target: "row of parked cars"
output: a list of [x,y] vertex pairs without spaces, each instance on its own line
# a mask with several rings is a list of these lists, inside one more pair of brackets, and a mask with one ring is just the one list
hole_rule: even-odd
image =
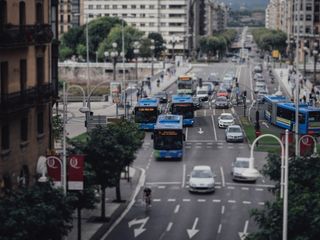
[[269,94],[268,93],[267,85],[265,79],[263,75],[263,71],[262,64],[258,64],[260,65],[255,66],[253,72],[253,79],[255,82],[254,92],[256,95],[256,99],[258,102],[262,102],[265,95]]

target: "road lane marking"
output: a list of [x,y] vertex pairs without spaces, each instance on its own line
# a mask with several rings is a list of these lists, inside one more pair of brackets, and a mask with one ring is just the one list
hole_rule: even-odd
[[168,199],[168,202],[175,202],[177,200],[175,199]]
[[255,185],[250,184],[238,183],[231,182],[227,182],[226,185],[237,186],[247,187],[251,188],[249,187],[253,188],[251,187],[266,188],[274,188],[275,186],[276,185],[260,184],[253,184]]
[[241,187],[241,190],[249,190],[249,188],[247,187]]
[[176,206],[174,212],[176,215],[178,213],[180,208],[180,204],[179,204],[177,205]]
[[161,199],[153,199],[153,202],[161,202]]
[[257,188],[254,190],[259,191],[263,191],[265,190],[261,188]]
[[173,224],[174,223],[170,222],[167,227],[166,230],[168,233],[171,229]]
[[220,234],[222,229],[222,224],[219,224],[218,230],[217,233]]
[[220,167],[221,177],[222,183],[222,187],[225,187],[225,179],[224,172],[222,167]]
[[225,211],[225,206],[223,205],[221,209],[221,214],[223,215]]
[[196,201],[201,202],[206,202],[206,199],[199,199]]
[[236,203],[236,201],[234,200],[228,200],[228,203]]
[[188,140],[188,128],[186,128],[185,134],[185,138],[187,142]]
[[186,149],[191,149],[193,147],[191,146],[185,146]]
[[215,203],[220,203],[222,201],[219,199],[213,199],[212,201]]
[[183,202],[190,202],[192,200],[190,199],[182,199]]
[[221,189],[221,186],[215,186],[215,188],[220,189]]
[[201,146],[195,146],[195,148],[201,149],[203,147]]
[[150,185],[179,185],[182,183],[180,182],[148,182],[145,184]]
[[217,141],[217,135],[215,125],[214,117],[212,116],[211,115],[213,129],[214,133],[215,141]]
[[243,204],[251,204],[251,201],[243,201]]
[[158,189],[165,189],[167,187],[165,186],[158,186]]
[[236,188],[233,186],[228,186],[227,189],[231,189],[232,190]]
[[183,168],[182,181],[181,187],[184,188],[185,186],[186,171],[186,164],[183,164]]
[[258,202],[258,205],[265,205],[265,203],[263,202]]

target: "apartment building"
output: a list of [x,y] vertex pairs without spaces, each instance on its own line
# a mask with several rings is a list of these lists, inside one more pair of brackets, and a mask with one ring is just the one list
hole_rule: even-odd
[[188,0],[81,0],[80,5],[81,13],[80,24],[85,24],[87,17],[89,22],[90,21],[98,17],[104,16],[117,17],[125,20],[130,25],[137,28],[142,31],[147,35],[151,32],[158,32],[162,35],[167,44],[166,46],[170,54],[173,48],[177,54],[182,53],[188,44],[190,38],[186,37],[188,34],[188,12],[190,1]]
[[207,0],[205,9],[206,11],[206,35],[210,36],[211,35],[216,32],[220,32],[226,29],[227,25],[227,22],[229,11],[228,7],[223,3],[220,3],[216,1],[212,0]]
[[281,27],[281,17],[280,9],[281,11],[280,4],[280,0],[271,0],[266,9],[266,20],[265,24],[266,28],[270,29],[279,30]]
[[59,0],[58,13],[59,22],[59,26],[58,30],[59,32],[59,36],[61,37],[63,33],[67,32],[70,29],[75,26],[80,26],[80,0]]
[[58,56],[57,25],[58,0],[0,0],[0,191],[4,188],[9,188],[19,185],[27,185],[35,180],[37,159],[41,156],[46,156],[47,151],[52,147],[51,130],[51,113],[54,100],[57,95],[57,68]]

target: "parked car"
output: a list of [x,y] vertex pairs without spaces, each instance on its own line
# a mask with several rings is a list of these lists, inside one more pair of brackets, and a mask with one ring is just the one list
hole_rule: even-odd
[[215,102],[215,108],[218,109],[228,109],[230,105],[228,98],[224,96],[220,96],[222,97],[218,97],[216,98],[214,104]]
[[167,103],[168,101],[168,94],[164,91],[162,91],[157,93],[153,96],[156,98],[158,98],[160,103]]
[[252,170],[248,170],[249,168],[249,158],[237,157],[233,163],[232,164],[232,172],[231,170],[232,179],[236,181],[251,181],[255,182],[259,176],[258,177],[258,172],[254,173],[256,174],[252,174]]
[[263,75],[260,73],[255,73],[253,78],[254,80],[263,79]]
[[226,139],[227,142],[243,142],[244,140],[244,135],[242,130],[240,126],[238,125],[229,125],[226,129],[225,131]]
[[259,65],[258,65],[254,67],[254,73],[262,73],[262,67]]
[[229,126],[234,124],[235,120],[231,113],[222,113],[218,118],[218,127],[221,128],[227,128]]
[[263,82],[257,82],[255,86],[254,91],[256,93],[260,92],[258,91],[266,90],[266,84]]
[[210,166],[202,165],[198,166],[194,166],[193,169],[190,174],[189,183],[189,191],[192,192],[214,192],[215,190],[215,182],[214,178],[215,176]]

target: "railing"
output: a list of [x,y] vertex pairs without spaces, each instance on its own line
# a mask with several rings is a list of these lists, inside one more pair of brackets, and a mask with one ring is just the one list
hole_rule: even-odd
[[51,42],[53,35],[50,25],[46,24],[28,25],[20,25],[20,26],[8,24],[0,31],[0,49],[9,48],[24,47],[32,45],[36,45],[43,44]]

